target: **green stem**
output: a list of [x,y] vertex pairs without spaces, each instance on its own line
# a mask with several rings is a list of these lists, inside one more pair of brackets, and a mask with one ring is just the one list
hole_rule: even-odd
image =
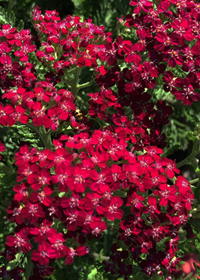
[[79,76],[81,72],[81,68],[77,66],[75,70],[74,79],[72,83],[71,90],[75,98],[77,95],[79,90],[78,86]]
[[24,273],[24,276],[25,280],[28,280],[31,274],[33,268],[33,264],[31,260],[31,257],[29,257],[29,259],[28,263],[26,267],[26,269]]
[[[94,252],[90,252],[90,256],[91,256],[96,259],[100,257],[100,254]],[[105,261],[103,260],[107,261],[111,258],[108,256],[101,256],[102,261]]]
[[95,82],[95,78],[90,81],[83,84],[77,85],[78,90],[82,89],[83,88],[89,87],[90,86]]
[[107,253],[107,249],[109,244],[108,243],[107,233],[108,235],[107,231],[104,235],[104,243],[103,247],[104,245],[103,251],[106,256]]
[[114,162],[112,163],[114,164],[118,164],[116,165],[123,164],[127,164],[128,162],[128,160],[120,160],[122,161]]
[[178,168],[178,169],[183,166],[188,164],[191,162],[187,159],[189,159],[189,155],[188,157],[181,161],[176,164],[176,168]]
[[8,166],[1,162],[0,163],[0,171],[2,171],[6,173],[12,174],[13,172],[13,170]]
[[69,69],[66,70],[66,74],[71,74],[76,71],[74,70],[77,68],[70,68],[72,69],[67,70]]
[[84,100],[79,96],[76,97],[79,102],[84,103]]
[[187,106],[188,105],[183,105],[183,103],[179,102],[178,101],[173,99],[174,98],[171,98],[169,97],[164,100],[171,106],[175,108],[180,108],[181,109]]
[[68,87],[72,88],[72,82],[69,80],[67,80],[69,79],[65,77],[64,80],[66,82],[67,86],[70,86]]
[[174,123],[179,126],[183,128],[185,128],[185,124],[178,122],[180,121],[174,120]]
[[192,162],[194,159],[199,153],[198,141],[196,138],[193,143],[193,148],[191,154],[183,160],[177,163],[176,166],[178,168],[179,168],[187,164],[193,165],[192,164]]
[[7,212],[5,207],[4,209],[4,207],[0,205],[0,212],[8,213]]
[[151,226],[152,226],[152,222],[148,221],[146,216],[144,215],[146,214],[142,214],[142,218],[144,219],[146,225]]
[[195,178],[197,179],[194,179],[190,181],[189,181],[191,185],[196,183],[199,182],[199,178]]
[[51,128],[47,133],[45,127],[43,126],[37,127],[39,126],[35,126],[31,123],[28,123],[27,126],[35,130],[39,135],[44,145],[47,149],[51,149],[52,148],[51,133],[51,131],[52,133]]
[[51,149],[52,147],[51,135],[51,131],[50,129],[47,133],[46,130],[44,127],[41,127],[41,128],[40,132],[41,130],[40,136],[42,140],[44,145],[47,149]]
[[97,122],[99,125],[101,129],[104,125],[105,123],[106,122],[102,122],[104,121],[96,118],[94,119],[96,123]]
[[175,184],[175,183],[177,179],[176,175],[174,178],[170,178],[166,176],[167,179],[173,183],[171,184]]
[[7,13],[7,14],[9,17],[13,6],[13,0],[10,0],[8,4]]

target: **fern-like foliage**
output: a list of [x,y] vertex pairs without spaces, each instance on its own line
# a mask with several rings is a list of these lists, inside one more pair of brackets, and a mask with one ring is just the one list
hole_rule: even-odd
[[0,6],[0,22],[3,26],[5,24],[9,24],[13,27],[17,27],[17,28],[19,31],[23,29],[24,27],[24,22],[23,20],[19,20],[18,24],[17,22],[16,24],[16,17],[14,11],[9,9],[10,8],[6,9]]
[[89,18],[87,17],[91,16],[94,23],[98,25],[104,25],[106,30],[112,32],[114,37],[115,36],[117,35],[116,26],[116,19],[121,17],[132,12],[132,8],[129,4],[129,0],[122,1],[124,0],[112,0],[108,1],[104,0],[100,1],[92,0],[74,0],[75,7],[75,11],[74,13],[85,18]]

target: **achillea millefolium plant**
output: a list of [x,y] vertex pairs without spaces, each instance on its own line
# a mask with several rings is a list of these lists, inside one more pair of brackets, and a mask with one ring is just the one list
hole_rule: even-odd
[[[97,26],[89,19],[83,21],[77,16],[68,16],[62,20],[56,11],[46,11],[43,15],[38,5],[33,9],[31,19],[38,36],[33,36],[29,30],[24,29],[20,31],[8,24],[1,25],[0,34],[0,85],[2,92],[2,101],[0,105],[0,127],[15,127],[35,133],[37,142],[24,141],[18,145],[18,150],[12,155],[15,160],[16,181],[13,187],[13,198],[7,209],[7,218],[14,227],[14,232],[6,236],[5,249],[2,255],[5,261],[0,274],[3,279],[21,279],[40,280],[55,273],[55,264],[60,262],[66,266],[71,265],[78,258],[82,258],[83,263],[86,256],[98,257],[100,252],[95,252],[93,244],[102,240],[106,233],[111,240],[109,244],[110,252],[109,256],[101,256],[104,278],[93,279],[135,279],[134,274],[170,280],[181,259],[177,253],[180,237],[179,233],[192,215],[194,198],[190,182],[182,176],[175,161],[165,156],[163,150],[167,144],[163,128],[169,124],[169,120],[173,115],[173,107],[156,95],[158,88],[181,104],[189,106],[200,100],[200,5],[192,0],[156,1],[158,2],[132,0],[133,12],[117,20],[118,36],[113,39],[111,32],[105,32],[104,26]],[[2,160],[6,152],[6,143],[1,143]],[[198,133],[194,134],[194,141],[198,142]],[[2,161],[2,168],[7,169]]]

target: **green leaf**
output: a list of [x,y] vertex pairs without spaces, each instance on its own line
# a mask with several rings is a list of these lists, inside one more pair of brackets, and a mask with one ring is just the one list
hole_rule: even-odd
[[20,31],[23,29],[24,29],[24,21],[21,19],[18,24],[17,26],[17,30]]
[[198,276],[200,276],[200,266],[198,265],[194,262],[193,263],[194,267],[197,272]]
[[200,252],[200,244],[199,240],[195,240],[195,247],[198,252]]
[[61,83],[58,83],[54,86],[59,89],[64,88],[65,88],[65,83],[63,82],[59,82]]

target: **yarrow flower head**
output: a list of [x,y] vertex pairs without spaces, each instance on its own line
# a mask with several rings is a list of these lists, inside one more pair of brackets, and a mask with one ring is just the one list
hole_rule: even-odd
[[[134,12],[120,20],[122,27],[134,29],[139,42],[124,40],[121,34],[113,40],[110,32],[106,32],[103,26],[98,27],[89,19],[82,22],[78,16],[68,16],[62,20],[56,11],[48,11],[43,15],[39,7],[35,7],[32,12],[32,20],[40,42],[40,48],[35,45],[33,36],[28,29],[19,31],[8,24],[3,25],[0,31],[0,86],[6,103],[0,103],[0,125],[5,126],[27,126],[28,131],[33,130],[40,138],[36,145],[22,143],[15,155],[15,163],[17,171],[16,183],[13,188],[15,195],[7,210],[9,222],[16,223],[15,233],[7,237],[4,255],[10,262],[18,252],[31,253],[31,260],[34,265],[32,279],[41,279],[53,273],[54,268],[48,265],[55,260],[62,259],[66,265],[71,265],[77,257],[85,256],[90,252],[89,241],[99,239],[109,230],[115,232],[115,241],[111,248],[112,255],[108,261],[104,262],[106,270],[113,274],[122,275],[127,279],[133,272],[132,262],[137,263],[141,270],[150,277],[156,273],[169,279],[180,260],[176,256],[179,240],[178,231],[187,222],[194,198],[190,183],[181,175],[175,161],[163,156],[163,149],[166,145],[166,138],[161,128],[168,123],[173,110],[164,100],[155,100],[154,93],[163,80],[163,89],[185,105],[189,105],[200,99],[199,86],[199,49],[200,45],[198,28],[195,24],[200,7],[193,2],[175,1],[160,1],[156,9],[150,0],[134,1],[130,2]],[[93,75],[90,81],[79,84],[84,78],[82,69],[92,69]],[[155,245],[161,242],[166,246],[164,252]],[[178,66],[182,71],[179,78],[174,68]],[[171,4],[179,16],[175,19],[174,13],[170,10]],[[5,146],[0,141],[0,152],[4,152]],[[81,98],[80,90],[88,88],[84,93],[85,97]],[[4,278],[7,273],[3,267],[0,272]],[[92,84],[96,83],[95,92],[90,92]],[[187,42],[194,42],[193,47]]]

